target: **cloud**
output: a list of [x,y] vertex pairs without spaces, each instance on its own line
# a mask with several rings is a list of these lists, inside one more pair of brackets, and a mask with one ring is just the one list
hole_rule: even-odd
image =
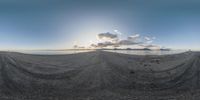
[[[102,40],[106,40],[106,41],[95,44],[91,44],[91,47],[101,47],[99,48],[111,46],[113,47],[117,47],[121,46],[130,45],[140,44],[141,42],[136,41],[138,40],[140,36],[139,34],[135,34],[127,37],[127,39],[119,39],[117,34],[115,34],[107,32],[108,33],[102,33],[98,34],[98,38],[101,40],[102,38]],[[109,41],[110,40],[112,41]]]
[[76,49],[84,49],[86,47],[82,46],[74,45],[73,48]]
[[120,35],[124,34],[122,33],[118,30],[114,30],[114,32]]
[[119,46],[117,44],[109,41],[105,41],[107,42],[103,42],[95,44],[91,44],[91,47],[97,48],[98,47],[102,48],[105,47],[111,46],[115,47]]
[[97,46],[100,47],[104,47],[111,46],[115,45],[115,43],[109,42],[104,42],[102,43],[98,43]]
[[150,44],[156,39],[156,37],[152,37],[146,36],[144,37],[145,43]]
[[151,44],[153,41],[151,39],[150,41],[146,41],[147,44]]
[[127,39],[123,40],[121,40],[117,43],[120,45],[131,45],[140,44],[142,42],[139,41],[140,35],[141,34],[136,34],[134,35],[128,36]]
[[98,34],[98,38],[101,39],[111,39],[109,40],[117,39],[118,38],[117,34],[113,34],[109,32],[105,33],[102,33]]
[[152,39],[151,38],[146,36],[146,37],[143,38],[148,41]]
[[132,45],[139,44],[139,42],[135,42],[130,40],[122,40],[117,43],[120,45]]
[[104,33],[100,33],[99,32],[98,37],[101,41],[101,42],[94,44],[89,45],[94,48],[98,48],[111,47],[116,47],[129,46],[133,45],[138,46],[143,48],[158,49],[161,47],[157,45],[154,45],[152,44],[155,39],[156,39],[155,37],[145,36],[140,36],[140,34],[134,34],[129,36],[125,39],[121,39],[121,37],[117,36],[121,34],[121,32],[117,30],[113,30],[118,34],[109,33],[111,32]]
[[128,37],[127,39],[131,41],[136,41],[140,36],[140,34],[137,34],[129,36]]
[[94,48],[95,48],[99,47],[95,44],[91,44],[90,46]]

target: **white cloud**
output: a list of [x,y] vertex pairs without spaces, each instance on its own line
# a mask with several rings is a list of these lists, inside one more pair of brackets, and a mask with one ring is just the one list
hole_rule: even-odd
[[148,41],[152,39],[151,38],[146,36],[146,37],[143,38]]
[[120,35],[124,34],[122,33],[118,30],[114,30],[114,32]]
[[146,41],[147,44],[151,44],[153,41],[151,39],[150,41]]
[[153,42],[156,38],[157,37],[152,37],[146,36],[144,37],[145,43],[149,44],[153,43]]
[[127,39],[131,41],[136,41],[140,36],[140,34],[137,34],[129,36],[128,37]]

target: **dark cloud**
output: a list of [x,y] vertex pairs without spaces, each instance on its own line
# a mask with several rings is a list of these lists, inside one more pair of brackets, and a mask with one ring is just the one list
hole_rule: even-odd
[[136,42],[129,40],[122,40],[117,43],[120,45],[132,45],[139,44],[141,42]]
[[118,38],[117,34],[113,34],[109,32],[105,33],[102,33],[98,34],[98,38],[101,39],[117,39]]
[[[137,41],[140,37],[140,35],[138,34],[132,35],[127,37],[127,39],[122,40],[118,38],[118,35],[117,34],[113,34],[113,33],[108,32],[106,33],[102,33],[98,34],[98,38],[104,40],[108,40],[100,43],[95,44],[91,44],[91,47],[97,48],[98,47],[102,47],[100,48],[105,47],[111,46],[114,47],[118,47],[122,46],[131,45],[141,44],[141,42]],[[109,41],[110,40],[112,41]]]
[[100,47],[105,47],[117,45],[116,44],[111,42],[105,41],[107,42],[98,43],[97,46]]
[[74,45],[73,48],[76,49],[84,49],[86,47],[82,46]]
[[90,46],[94,48],[95,48],[99,47],[95,44],[91,44]]
[[114,34],[109,32],[105,33],[102,33],[98,34],[98,38],[104,42],[100,42],[96,44],[91,44],[91,47],[96,48],[112,47],[116,47],[125,46],[135,45],[145,48],[160,48],[160,46],[151,44],[155,38],[156,37],[150,37],[144,36],[146,37],[141,37],[140,34],[135,34],[127,37],[127,39],[120,39],[118,36],[118,34]]

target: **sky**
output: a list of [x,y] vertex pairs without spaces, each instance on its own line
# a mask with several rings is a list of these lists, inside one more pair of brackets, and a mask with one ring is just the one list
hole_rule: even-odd
[[[200,50],[200,27],[200,0],[0,0],[0,49],[4,50],[17,49],[65,49],[72,48],[76,45],[82,47],[105,47],[109,46],[114,47],[122,47],[127,46],[132,47],[136,47],[140,46],[145,47],[155,47],[179,49],[185,49]],[[114,38],[110,38],[110,36],[114,36]]]

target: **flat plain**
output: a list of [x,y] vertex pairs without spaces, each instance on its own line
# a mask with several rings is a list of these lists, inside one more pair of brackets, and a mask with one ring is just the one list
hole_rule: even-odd
[[92,52],[62,55],[37,55],[25,54],[14,52],[0,52],[0,99],[3,100],[199,100],[200,98],[200,52],[186,52],[178,54],[168,55],[132,55],[99,51],[94,51]]

